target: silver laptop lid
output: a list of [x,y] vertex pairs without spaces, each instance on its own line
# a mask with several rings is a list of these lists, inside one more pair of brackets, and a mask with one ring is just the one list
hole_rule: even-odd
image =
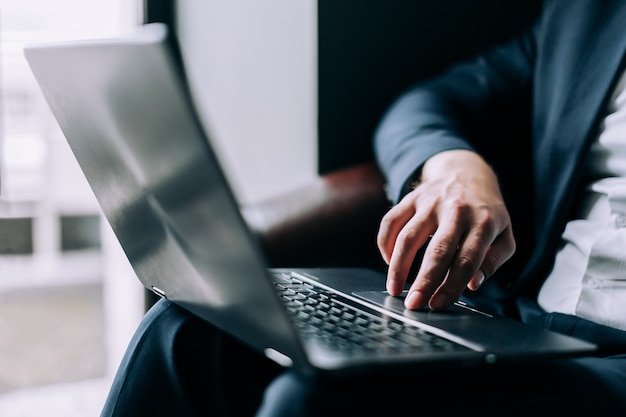
[[442,354],[413,352],[409,353],[356,356],[320,346],[317,339],[306,339],[308,357],[274,288],[260,247],[241,216],[237,202],[230,189],[197,115],[181,68],[163,25],[146,25],[133,35],[123,38],[28,47],[26,56],[44,94],[115,233],[142,283],[149,288],[227,331],[283,365],[338,371],[393,365],[397,369],[419,364],[446,362],[454,367],[458,361],[477,363],[497,356],[511,358],[579,353],[594,348],[590,344],[504,318],[498,319],[464,309],[440,314],[405,311],[403,307],[389,310],[386,301],[402,303],[383,294],[384,274],[350,269],[313,271],[308,276],[319,283],[341,291],[344,305],[367,302],[367,312],[387,321],[389,317],[411,324],[479,348]]
[[274,358],[282,357],[287,365],[291,360],[297,366],[308,366],[301,346],[270,281],[263,256],[240,214],[236,199],[232,194],[196,113],[180,64],[173,55],[166,27],[160,24],[149,24],[123,38],[28,46],[25,55],[49,105],[60,126],[104,213],[142,284],[174,302],[205,318]]

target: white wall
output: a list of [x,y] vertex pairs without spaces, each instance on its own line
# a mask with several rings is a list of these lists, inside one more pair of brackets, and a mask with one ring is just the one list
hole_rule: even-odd
[[242,204],[253,202],[299,186],[313,179],[317,174],[317,110],[316,97],[317,85],[316,2],[311,0],[179,0],[178,13],[179,39],[193,91],[204,122],[217,141],[218,152],[227,160],[225,168]]

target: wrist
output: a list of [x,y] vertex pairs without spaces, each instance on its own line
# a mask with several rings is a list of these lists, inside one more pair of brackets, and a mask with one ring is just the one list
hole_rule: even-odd
[[457,174],[463,176],[470,174],[483,173],[487,172],[495,178],[495,175],[491,168],[481,156],[473,151],[457,149],[441,152],[434,155],[425,162],[421,170],[419,170],[420,176],[415,179],[417,183],[435,178],[449,177]]

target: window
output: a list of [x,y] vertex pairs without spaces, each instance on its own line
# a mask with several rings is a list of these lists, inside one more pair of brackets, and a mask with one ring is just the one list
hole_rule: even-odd
[[[99,414],[114,371],[142,310],[142,300],[117,300],[115,312],[110,306],[110,289],[119,285],[110,278],[114,276],[138,288],[123,293],[141,295],[139,284],[129,276],[124,260],[102,223],[98,206],[24,59],[23,49],[26,44],[112,36],[139,24],[141,15],[141,0],[0,0],[0,333],[0,415],[35,415],[58,416]],[[123,308],[134,303],[137,308],[130,313]],[[126,319],[116,319],[121,313]]]

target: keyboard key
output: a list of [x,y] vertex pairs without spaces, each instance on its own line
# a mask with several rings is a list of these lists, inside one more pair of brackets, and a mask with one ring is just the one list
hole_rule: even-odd
[[285,300],[287,309],[304,338],[312,338],[342,351],[362,354],[369,351],[401,351],[406,352],[417,351],[444,351],[467,350],[467,348],[421,329],[391,318],[382,318],[359,310],[339,300],[339,296],[328,291],[293,277],[291,282],[284,283],[285,276],[281,275],[280,282],[276,282],[277,293]]

